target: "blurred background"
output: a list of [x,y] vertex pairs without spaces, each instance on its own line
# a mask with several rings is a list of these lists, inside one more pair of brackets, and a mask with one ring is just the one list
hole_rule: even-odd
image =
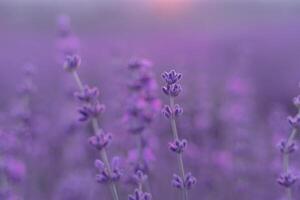
[[[148,191],[152,193],[153,199],[179,199],[178,193],[170,184],[172,174],[177,171],[176,158],[168,150],[167,145],[171,138],[169,122],[160,115],[160,109],[168,100],[159,89],[163,84],[160,74],[172,68],[184,75],[181,82],[183,90],[177,101],[184,108],[184,113],[178,121],[180,135],[190,141],[183,158],[187,169],[192,172],[199,182],[190,192],[190,199],[223,200],[248,200],[282,199],[285,191],[275,182],[282,169],[280,153],[276,145],[291,133],[285,117],[297,113],[291,99],[299,94],[300,68],[300,2],[296,0],[157,0],[43,0],[0,0],[0,136],[3,146],[0,157],[4,192],[3,199],[15,198],[28,200],[43,199],[65,200],[110,199],[110,193],[106,186],[96,183],[93,163],[98,154],[88,144],[87,139],[91,134],[89,123],[78,123],[77,104],[72,95],[77,88],[72,76],[64,71],[62,66],[64,55],[76,53],[82,56],[82,64],[78,71],[83,81],[100,89],[100,102],[106,105],[106,111],[99,120],[102,127],[113,134],[113,142],[109,148],[109,156],[120,155],[126,169],[134,157],[135,141],[127,126],[132,123],[127,115],[130,106],[131,92],[127,87],[133,76],[129,65],[131,58],[146,59],[153,64],[147,71],[153,80],[153,94],[156,98],[153,114],[153,120],[147,125],[145,137],[145,159],[148,165],[149,183]],[[127,195],[133,192],[134,185],[125,178],[119,184],[121,199],[127,199]],[[291,166],[296,172],[300,165],[296,152],[291,158]],[[293,190],[296,199],[300,194],[299,185],[294,185]],[[24,85],[29,86],[32,91],[29,95],[24,93]],[[34,72],[28,73],[27,65],[34,66]]]

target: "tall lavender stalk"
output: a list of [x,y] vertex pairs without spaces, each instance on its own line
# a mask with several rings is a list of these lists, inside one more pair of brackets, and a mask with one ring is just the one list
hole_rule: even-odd
[[129,195],[128,200],[151,200],[152,198],[151,194],[146,192],[143,192],[143,184],[147,179],[148,177],[142,171],[138,170],[135,174],[135,178],[137,183],[138,183],[138,189],[137,187],[132,195]]
[[81,104],[79,111],[81,116],[79,120],[82,121],[86,121],[91,120],[94,135],[89,138],[89,143],[93,146],[98,150],[100,154],[101,160],[97,159],[95,162],[95,166],[99,172],[96,177],[97,182],[102,183],[109,184],[111,190],[112,196],[114,200],[119,200],[119,196],[117,190],[116,183],[120,178],[119,159],[115,156],[110,164],[106,149],[107,145],[111,142],[111,134],[105,132],[99,127],[98,118],[100,114],[104,112],[105,106],[98,101],[99,90],[95,87],[91,88],[83,84],[76,69],[80,66],[81,62],[81,58],[77,55],[72,55],[67,57],[64,66],[65,70],[72,74],[78,86],[79,90],[75,95]]
[[148,60],[144,59],[132,59],[129,64],[128,67],[131,73],[131,79],[128,84],[129,96],[128,106],[126,114],[126,121],[128,125],[128,131],[137,138],[137,143],[136,147],[137,151],[137,158],[134,164],[134,172],[140,170],[147,175],[149,168],[147,161],[147,158],[145,158],[144,153],[148,145],[147,142],[146,130],[148,130],[153,121],[154,117],[158,110],[159,104],[160,104],[156,96],[156,91],[157,85],[153,77],[151,70],[152,64]]
[[190,172],[185,174],[184,164],[182,154],[187,145],[187,139],[180,139],[177,129],[176,118],[184,112],[180,105],[175,104],[175,99],[180,93],[182,89],[180,84],[177,82],[181,79],[182,75],[178,73],[174,70],[169,71],[171,72],[165,72],[161,75],[166,84],[162,89],[165,95],[169,96],[169,105],[165,105],[162,112],[165,117],[170,120],[171,128],[173,136],[173,141],[169,143],[169,149],[177,155],[177,159],[180,175],[175,174],[173,175],[172,184],[175,187],[181,190],[182,194],[182,200],[188,200],[188,190],[196,183],[196,179]]
[[296,182],[297,178],[292,172],[290,168],[290,156],[297,148],[297,146],[294,140],[298,133],[300,128],[300,95],[293,99],[293,102],[295,106],[298,110],[297,114],[294,117],[290,116],[288,117],[288,121],[292,128],[292,129],[291,133],[287,139],[282,141],[279,146],[281,152],[283,156],[282,165],[283,163],[283,171],[282,173],[277,180],[279,184],[285,187],[287,200],[292,200],[292,193],[291,186]]

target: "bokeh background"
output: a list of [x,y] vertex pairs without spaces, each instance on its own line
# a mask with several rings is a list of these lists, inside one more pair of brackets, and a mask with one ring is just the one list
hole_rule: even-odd
[[[276,145],[289,135],[290,129],[285,118],[296,113],[291,99],[299,93],[300,69],[300,2],[291,0],[284,1],[260,0],[247,1],[233,0],[117,0],[109,1],[83,0],[45,1],[29,0],[0,0],[0,131],[1,169],[2,187],[17,199],[33,200],[38,199],[70,200],[109,199],[110,192],[106,186],[96,183],[94,179],[95,171],[93,163],[98,154],[88,145],[87,138],[91,135],[89,124],[78,123],[77,104],[72,94],[76,89],[76,84],[70,75],[63,70],[62,63],[63,51],[67,49],[82,56],[82,65],[78,71],[85,83],[99,87],[101,102],[106,105],[106,111],[99,120],[103,128],[113,134],[113,142],[109,148],[109,155],[119,155],[125,163],[131,157],[135,144],[134,136],[127,131],[126,108],[130,94],[127,87],[131,72],[127,65],[132,58],[145,58],[152,62],[151,73],[157,86],[155,94],[158,101],[157,108],[167,102],[160,89],[162,82],[160,74],[166,70],[174,69],[183,74],[182,82],[183,92],[177,99],[184,109],[184,114],[178,121],[180,135],[190,141],[184,156],[186,167],[198,180],[197,185],[190,192],[190,199],[223,200],[249,200],[282,199],[284,191],[275,181],[282,169],[280,153]],[[179,199],[177,191],[171,187],[170,180],[177,168],[175,157],[168,150],[167,145],[171,138],[169,123],[160,114],[159,108],[151,124],[147,129],[147,159],[149,158],[149,189],[154,199]],[[19,91],[28,81],[28,74],[24,73],[24,68],[30,62],[36,69],[29,81],[35,88],[27,105]],[[134,185],[123,179],[119,184],[121,199],[127,199],[127,195],[133,191]],[[292,166],[296,172],[300,164],[297,153],[291,157]],[[297,183],[293,189],[296,200],[300,193],[300,189]],[[67,37],[63,34],[64,28],[69,30]]]

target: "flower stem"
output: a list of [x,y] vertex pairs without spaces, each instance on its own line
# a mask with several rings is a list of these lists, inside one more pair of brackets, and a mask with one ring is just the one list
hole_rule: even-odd
[[[182,180],[184,180],[185,176],[184,164],[183,163],[182,154],[177,154],[177,159],[178,165]],[[174,140],[179,139],[176,123],[174,115],[172,115],[170,119],[171,127],[173,135]],[[182,200],[187,200],[188,198],[188,193],[186,189],[184,188],[183,187],[182,194]],[[172,110],[174,110],[175,104],[174,97],[170,96],[170,106]]]
[[[101,150],[100,153],[101,158],[108,170],[108,172],[111,176],[112,172],[111,167],[109,161],[106,150],[105,148]],[[110,185],[111,192],[114,200],[119,200],[119,197],[116,186],[114,182],[111,182]],[[83,84],[77,72],[78,71],[73,71],[73,73],[72,73],[78,86],[81,92],[83,89]],[[94,133],[95,134],[100,130],[98,122],[96,118],[92,118],[92,125]]]

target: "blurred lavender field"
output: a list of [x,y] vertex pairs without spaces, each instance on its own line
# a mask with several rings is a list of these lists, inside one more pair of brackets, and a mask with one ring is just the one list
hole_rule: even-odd
[[[46,1],[30,0],[0,0],[0,9],[0,200],[125,200],[176,199],[187,200],[295,200],[300,198],[300,186],[296,180],[300,167],[296,145],[300,120],[297,110],[300,106],[300,97],[292,99],[300,93],[300,2],[292,0],[285,1],[259,0],[250,1],[228,0],[122,0],[107,1],[85,0]],[[295,116],[287,121],[287,116]],[[78,74],[80,81],[74,79]],[[180,168],[183,163],[185,172]]]

